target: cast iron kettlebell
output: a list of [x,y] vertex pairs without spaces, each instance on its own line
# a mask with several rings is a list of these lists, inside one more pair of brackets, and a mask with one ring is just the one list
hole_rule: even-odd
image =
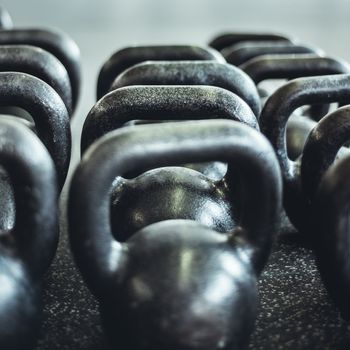
[[[106,135],[87,150],[74,175],[69,194],[69,228],[72,247],[76,261],[88,285],[100,302],[102,316],[107,333],[114,343],[115,348],[150,349],[240,349],[246,344],[254,322],[257,301],[256,274],[260,272],[268,257],[280,208],[281,184],[279,167],[272,147],[259,132],[241,123],[224,120],[209,120],[147,125],[119,129]],[[210,162],[219,160],[230,164],[224,181],[213,182],[198,172],[184,167],[156,168],[188,162]],[[116,211],[111,214],[110,197],[112,184],[117,184]],[[129,181],[121,176],[131,172],[150,170]],[[236,208],[235,224],[231,222],[233,208]],[[143,202],[140,208],[135,200],[143,196]],[[152,210],[157,216],[156,220],[149,216]],[[111,216],[115,216],[115,226],[111,226]],[[221,217],[218,212],[227,211]]]
[[316,54],[320,56],[324,53],[317,48],[314,48],[308,45],[305,45],[282,41],[283,42],[273,41],[260,41],[258,42],[248,42],[240,43],[222,50],[222,53],[227,62],[234,65],[239,66],[253,58],[263,55],[268,54]]
[[[336,74],[341,74],[350,73],[350,67],[348,63],[339,59],[328,57],[321,57],[313,55],[304,55],[298,54],[296,55],[267,55],[259,56],[251,60],[240,66],[254,81],[257,85],[263,81],[269,79],[291,79],[301,77]],[[309,133],[316,123],[305,116],[309,116],[317,120],[326,115],[329,110],[329,104],[321,104],[323,99],[320,99],[317,105],[314,105],[302,111],[302,117],[296,113],[292,114],[287,124],[287,146],[288,156],[291,160],[295,160],[301,154]]]
[[236,94],[244,100],[250,107],[258,119],[261,111],[261,105],[258,92],[254,82],[250,79],[248,75],[238,68],[228,64],[214,61],[149,61],[135,65],[121,73],[114,81],[111,87],[110,91],[114,90],[121,87],[133,85],[209,85],[224,88]]
[[212,86],[168,86],[129,86],[117,89],[109,93],[97,102],[90,111],[84,123],[81,142],[81,149],[82,154],[90,144],[108,132],[124,126],[128,122],[135,120],[147,120],[147,119],[159,121],[169,119],[183,120],[190,119],[212,119],[225,118],[237,120],[249,125],[255,128],[259,128],[257,120],[254,114],[247,104],[238,96],[225,89]]
[[106,61],[100,71],[97,84],[97,98],[99,99],[108,92],[115,78],[125,70],[136,64],[147,61],[161,61],[196,60],[212,60],[224,63],[226,61],[221,54],[212,48],[189,45],[173,45],[169,46],[163,45],[157,46],[139,46],[127,47],[116,52]]
[[54,255],[58,240],[58,232],[57,185],[54,166],[51,158],[46,149],[33,132],[17,121],[9,118],[0,118],[0,154],[1,176],[6,173],[6,178],[10,179],[13,190],[15,205],[14,210],[6,209],[6,199],[7,193],[3,193],[3,189],[7,190],[7,185],[3,188],[2,178],[0,184],[0,212],[1,222],[13,222],[11,226],[0,226],[0,348],[5,350],[31,349],[34,345],[38,332],[41,311],[40,292],[40,278],[48,267]]
[[[82,153],[95,140],[108,132],[123,126],[129,121],[140,120],[136,123],[162,122],[171,120],[202,119],[211,119],[226,118],[240,121],[258,129],[257,120],[253,112],[243,100],[228,90],[211,86],[130,86],[115,90],[102,98],[90,111],[85,121],[82,133],[81,144]],[[217,162],[206,164],[185,165],[199,171],[213,179],[221,179],[226,171],[227,165]]]
[[62,188],[68,171],[71,153],[71,136],[69,120],[69,116],[65,104],[55,90],[43,81],[33,76],[24,73],[12,72],[0,72],[0,107],[16,107],[24,109],[33,119],[36,132],[41,140],[47,148],[53,159],[56,167],[59,187]]
[[44,50],[37,47],[25,45],[5,45],[0,47],[0,72],[20,72],[32,75],[44,81],[52,87],[58,93],[65,104],[70,116],[73,112],[72,95],[72,91],[69,78],[67,71],[61,62],[53,55],[47,51]]
[[294,41],[291,38],[281,34],[271,33],[260,33],[231,32],[227,33],[224,33],[217,36],[209,42],[209,46],[219,51],[221,51],[226,48],[234,45],[239,43],[252,41],[256,42],[261,41],[283,41],[290,42]]
[[350,72],[350,66],[346,61],[336,58],[325,56],[321,57],[313,54],[274,54],[272,55],[261,55],[250,60],[243,64],[239,68],[249,75],[256,85],[267,79],[293,79],[301,77],[316,76],[338,74],[345,74]]
[[[346,62],[342,60],[330,57],[324,56],[321,57],[313,54],[295,54],[291,55],[285,54],[280,55],[263,55],[252,59],[240,66],[254,81],[258,86],[262,81],[270,79],[292,79],[302,77],[327,75],[336,74],[346,74],[350,73],[350,65]],[[318,121],[320,119],[329,111],[329,105],[320,105],[318,104],[313,106],[308,110],[303,110],[303,115],[310,115],[310,117]]]
[[[333,300],[340,310],[341,314],[346,320],[350,320],[350,303],[349,299],[350,287],[350,271],[349,267],[350,247],[349,235],[350,231],[349,226],[349,208],[350,188],[349,184],[350,172],[350,157],[348,156],[330,167],[322,178],[316,194],[312,214],[312,228],[311,232],[314,245],[314,251],[316,255],[316,261],[321,274],[322,279]],[[349,119],[350,115],[348,108],[347,116]]]
[[68,73],[71,85],[72,93],[73,110],[75,110],[79,95],[81,78],[80,65],[80,52],[78,47],[74,41],[68,36],[62,32],[40,29],[15,29],[17,28],[9,30],[0,30],[0,45],[26,45],[35,46],[47,51],[54,55],[64,66]]
[[295,227],[302,231],[307,232],[310,213],[310,203],[314,192],[324,172],[335,158],[337,152],[341,146],[350,137],[346,133],[346,119],[342,118],[342,108],[322,118],[310,133],[301,156],[296,161],[292,161],[287,157],[285,135],[286,124],[291,113],[297,108],[304,105],[316,103],[320,101],[327,103],[350,101],[350,74],[341,75],[333,75],[303,78],[299,78],[291,81],[280,88],[267,100],[262,112],[260,121],[262,131],[271,142],[275,150],[281,167],[284,184],[284,206],[289,217]]

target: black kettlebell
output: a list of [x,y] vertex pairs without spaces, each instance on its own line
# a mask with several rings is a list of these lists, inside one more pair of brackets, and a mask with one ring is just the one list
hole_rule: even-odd
[[69,120],[69,116],[65,104],[55,90],[43,81],[31,75],[17,72],[0,72],[0,107],[17,107],[26,111],[33,119],[35,130],[38,136],[47,148],[53,159],[56,167],[59,187],[62,188],[68,171],[71,153],[71,136]]
[[228,63],[238,66],[243,64],[251,59],[262,55],[271,54],[316,54],[320,56],[324,53],[320,50],[312,47],[308,45],[304,45],[290,42],[282,41],[283,42],[275,41],[260,41],[256,42],[250,41],[252,42],[247,42],[239,43],[235,45],[229,47],[222,50],[222,54]]
[[221,51],[226,48],[234,45],[239,43],[252,41],[256,42],[261,41],[283,41],[290,42],[294,41],[291,38],[281,34],[271,33],[256,33],[234,32],[230,32],[228,33],[224,33],[217,36],[209,42],[209,46],[219,51]]
[[9,13],[4,7],[0,6],[0,29],[12,29],[13,25],[12,19]]
[[162,61],[197,60],[212,60],[224,63],[225,61],[221,54],[212,48],[190,45],[173,45],[169,46],[165,45],[160,45],[158,46],[137,46],[127,47],[117,51],[105,62],[100,71],[97,84],[97,98],[99,99],[108,92],[115,78],[125,70],[136,64],[147,61]]
[[[40,280],[53,258],[58,243],[58,229],[57,184],[53,162],[46,149],[33,132],[17,121],[9,118],[0,118],[0,161],[1,169],[0,192],[0,212],[1,222],[13,222],[11,226],[0,226],[0,348],[8,350],[29,349],[34,347],[40,323],[41,304],[40,297]],[[8,210],[3,198],[7,196],[7,185],[3,186],[2,177],[4,173],[10,180],[12,186],[15,203],[14,210]]]
[[72,93],[69,77],[67,71],[63,65],[55,56],[44,50],[37,47],[25,45],[12,45],[8,46],[0,46],[0,72],[8,72],[13,71],[26,73],[34,76],[44,81],[52,87],[58,93],[65,104],[70,116],[73,112]]
[[212,119],[225,118],[237,120],[249,125],[255,128],[259,128],[257,120],[254,114],[247,104],[238,96],[225,89],[212,86],[129,86],[117,89],[109,93],[97,102],[90,111],[84,123],[81,142],[81,152],[83,153],[90,144],[108,132],[114,130],[123,126],[127,123],[134,120],[151,120],[160,121],[168,119],[184,120],[189,119]]
[[[257,299],[256,276],[262,269],[268,257],[280,208],[281,185],[279,167],[272,147],[259,132],[241,123],[224,120],[209,120],[147,125],[119,129],[98,140],[85,154],[73,177],[69,195],[69,229],[73,253],[86,282],[100,303],[102,316],[107,333],[114,343],[115,348],[150,349],[241,349],[247,342],[255,319]],[[156,168],[188,162],[211,162],[219,160],[230,164],[224,180],[212,181],[196,171],[182,167]],[[112,184],[117,185],[116,210],[111,213],[110,198]],[[128,173],[148,170],[132,180],[123,178]],[[110,224],[113,215],[116,226]],[[233,211],[236,215],[232,223]]]
[[[253,80],[258,85],[263,81],[269,79],[292,79],[301,77],[326,75],[335,74],[343,74],[350,73],[350,68],[349,64],[342,60],[329,57],[321,57],[313,55],[304,55],[299,54],[295,55],[267,55],[259,56],[251,60],[240,66]],[[313,105],[306,110],[302,110],[302,117],[296,113],[292,114],[287,124],[287,146],[288,156],[291,160],[295,160],[302,152],[306,140],[309,133],[316,123],[309,119],[304,117],[309,116],[317,120],[326,115],[329,110],[329,104],[319,104],[323,100],[319,100],[317,105]]]
[[285,134],[287,121],[293,110],[303,105],[316,103],[320,101],[327,103],[348,101],[350,97],[350,74],[341,75],[333,75],[303,78],[299,78],[291,81],[280,88],[268,99],[261,114],[260,122],[262,131],[271,142],[275,150],[281,167],[284,184],[284,206],[291,222],[300,230],[307,234],[310,214],[310,204],[313,198],[314,192],[324,172],[333,161],[341,145],[346,142],[348,137],[346,126],[347,120],[342,116],[343,108],[329,114],[321,119],[311,132],[306,142],[302,155],[295,161],[291,161],[288,157],[286,149]]
[[350,72],[350,66],[346,61],[336,58],[325,56],[320,57],[320,56],[312,54],[274,54],[272,55],[264,55],[258,56],[248,61],[239,67],[241,69],[250,76],[257,86],[259,84],[263,81],[270,79],[293,79],[301,77],[316,76],[338,74],[345,74]]
[[[256,57],[248,61],[239,67],[249,75],[258,86],[262,81],[270,79],[293,79],[301,77],[316,76],[336,74],[348,74],[350,71],[350,65],[346,62],[340,59],[324,56],[321,57],[313,54],[291,54],[293,55],[283,54],[279,55],[264,55]],[[323,117],[329,110],[329,105],[314,105],[313,107],[319,106],[319,108],[314,108],[308,111],[303,111],[304,115],[308,115],[317,121]]]
[[[240,98],[226,89],[210,86],[130,86],[115,90],[103,97],[90,111],[84,123],[81,141],[81,153],[94,141],[108,132],[124,126],[129,122],[139,119],[137,123],[162,122],[172,120],[211,119],[226,118],[240,121],[258,129],[257,119],[247,104]],[[218,162],[186,165],[193,168],[214,179],[221,179],[226,171],[228,165]]]
[[18,29],[5,30],[0,30],[0,45],[26,45],[35,46],[47,51],[54,55],[64,66],[68,73],[71,85],[73,112],[75,109],[79,96],[81,79],[80,62],[80,52],[78,47],[74,41],[68,36],[62,32],[40,29]]
[[261,105],[258,92],[254,83],[249,76],[234,66],[224,63],[212,61],[149,61],[135,65],[121,73],[114,81],[111,87],[110,91],[114,90],[121,87],[133,85],[209,85],[224,88],[236,94],[244,100],[250,107],[258,118],[261,111]]
[[[350,188],[349,184],[350,172],[350,157],[348,156],[332,166],[328,169],[320,182],[315,198],[312,214],[312,230],[310,231],[312,235],[317,264],[323,281],[331,297],[340,310],[341,314],[346,320],[350,320],[350,303],[349,299],[350,285],[350,278],[349,259],[350,255],[349,232],[349,208]],[[347,110],[348,118],[350,117],[349,108]]]

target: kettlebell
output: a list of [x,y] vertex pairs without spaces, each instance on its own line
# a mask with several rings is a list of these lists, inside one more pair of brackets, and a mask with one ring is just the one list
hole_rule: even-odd
[[294,40],[285,35],[273,33],[262,33],[228,32],[229,33],[224,33],[217,36],[209,42],[209,46],[219,51],[221,51],[226,48],[234,45],[239,43],[252,41],[256,42],[261,41],[282,41],[291,42]]
[[60,61],[55,56],[44,50],[37,47],[25,45],[13,45],[7,46],[0,46],[0,72],[13,71],[26,73],[34,76],[44,81],[52,87],[59,95],[63,101],[70,115],[73,113],[72,92],[69,77],[67,71]]
[[295,78],[321,75],[344,74],[349,73],[350,69],[350,65],[346,61],[336,58],[325,56],[320,57],[320,56],[312,54],[274,54],[272,55],[260,55],[246,62],[242,65],[239,68],[249,75],[256,85],[267,79],[295,79]]
[[69,120],[69,116],[65,104],[55,90],[45,82],[31,75],[17,72],[0,72],[0,107],[16,107],[24,109],[32,118],[34,123],[34,127],[38,136],[47,148],[55,164],[59,188],[63,186],[68,170],[71,152],[71,136]]
[[108,132],[121,127],[133,120],[144,120],[149,119],[154,120],[177,119],[175,120],[188,119],[209,119],[225,118],[238,120],[249,125],[254,128],[259,128],[257,120],[254,114],[247,104],[238,96],[225,89],[212,86],[144,86],[129,86],[117,89],[109,93],[97,102],[90,111],[84,123],[81,141],[81,149],[82,154],[90,144]]
[[[350,189],[349,185],[350,169],[350,159],[349,155],[330,167],[322,178],[316,194],[312,212],[312,229],[310,232],[312,236],[317,265],[326,288],[341,313],[342,317],[346,320],[350,320],[350,304],[348,296],[350,291],[349,248],[349,207]],[[347,108],[347,113],[349,118],[349,108]]]
[[[269,79],[291,79],[301,77],[350,73],[350,67],[348,63],[342,60],[330,57],[321,57],[313,55],[304,55],[298,54],[296,55],[267,55],[259,56],[251,60],[240,66],[253,80],[257,85],[263,81]],[[302,152],[306,140],[309,133],[316,123],[308,118],[304,118],[307,116],[316,120],[320,120],[329,110],[329,104],[319,104],[323,100],[319,100],[317,105],[310,106],[307,110],[302,110],[302,117],[296,113],[292,114],[287,124],[287,148],[288,156],[291,160],[295,160]]]
[[272,54],[315,54],[319,56],[323,56],[323,52],[320,49],[312,47],[308,45],[298,44],[290,42],[282,41],[283,42],[275,41],[261,41],[255,42],[251,41],[237,44],[229,47],[222,50],[222,54],[228,63],[232,64],[236,66],[240,66],[251,59],[261,55]]
[[291,113],[297,108],[306,104],[311,104],[321,101],[327,103],[348,101],[350,97],[350,74],[345,74],[300,78],[291,81],[280,88],[268,99],[262,111],[260,120],[261,130],[271,142],[275,150],[281,167],[284,184],[284,207],[292,223],[303,233],[308,231],[308,227],[310,212],[310,205],[314,191],[325,171],[333,161],[341,145],[346,142],[349,135],[344,134],[346,130],[346,120],[342,116],[343,107],[323,117],[312,130],[306,142],[302,155],[295,161],[291,161],[287,155],[285,139],[286,124]]
[[[240,121],[258,129],[257,119],[247,104],[240,98],[226,89],[210,86],[127,86],[113,91],[102,98],[90,111],[84,123],[81,140],[81,148],[82,154],[88,146],[97,139],[108,132],[121,127],[134,120],[140,120],[136,123],[162,122],[171,120],[202,119],[209,119],[226,118]],[[186,164],[187,167],[193,168],[214,179],[221,179],[227,170],[227,165],[219,162],[214,163]]]
[[[321,57],[313,54],[294,54],[292,55],[283,54],[279,55],[263,55],[252,59],[240,66],[254,81],[258,86],[262,81],[270,79],[292,79],[302,77],[322,75],[341,74],[348,74],[350,71],[350,65],[343,60],[335,58],[324,56]],[[321,119],[329,110],[329,105],[317,105],[312,106],[309,110],[303,110],[303,115],[308,115],[317,121]]]
[[[8,350],[33,349],[36,339],[40,322],[41,305],[40,296],[40,280],[53,258],[58,243],[58,233],[57,184],[55,170],[52,160],[46,149],[34,133],[17,121],[9,118],[0,118],[0,152],[1,176],[5,171],[7,176],[11,181],[14,195],[15,205],[15,211],[9,212],[4,201],[3,182],[0,180],[0,210],[1,222],[13,222],[12,227],[1,227],[0,232],[0,348]],[[13,218],[4,218],[10,214]]]
[[224,88],[236,94],[244,100],[250,107],[258,119],[261,111],[261,105],[257,89],[253,81],[243,72],[240,69],[228,64],[219,62],[211,61],[149,61],[135,65],[121,73],[114,81],[111,87],[110,91],[114,90],[121,87],[133,85],[209,85]]
[[147,61],[160,61],[197,60],[212,60],[224,63],[226,61],[219,52],[211,48],[192,45],[173,45],[169,46],[165,45],[160,45],[158,46],[133,46],[124,48],[115,52],[103,65],[99,73],[97,85],[97,98],[99,99],[108,92],[115,78],[125,70],[136,64]]
[[80,64],[80,52],[78,47],[74,41],[70,37],[63,33],[55,31],[40,29],[18,29],[5,30],[0,30],[0,45],[26,45],[35,46],[47,51],[55,56],[64,66],[68,73],[71,85],[73,110],[75,110],[79,95],[81,79]]
[[[280,208],[281,185],[279,167],[272,147],[259,132],[239,122],[224,120],[202,120],[121,128],[104,136],[87,150],[73,177],[69,194],[69,230],[72,248],[77,263],[87,284],[99,301],[105,329],[115,348],[150,349],[241,349],[247,342],[255,319],[257,299],[256,276],[262,269],[268,257]],[[212,181],[196,171],[182,167],[161,167],[189,162],[212,162],[216,160],[227,162],[229,166],[224,181]],[[110,198],[112,184],[117,185],[116,210],[111,213]],[[122,178],[129,172],[147,171],[132,179]],[[236,213],[235,222],[231,222],[232,210]],[[110,224],[114,215],[115,226]],[[141,198],[142,206],[137,205]]]
[[13,25],[12,19],[9,13],[4,7],[0,6],[0,29],[12,29]]

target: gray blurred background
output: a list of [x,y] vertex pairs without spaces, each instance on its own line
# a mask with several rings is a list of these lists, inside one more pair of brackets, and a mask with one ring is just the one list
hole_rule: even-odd
[[[99,69],[105,60],[117,49],[132,44],[205,44],[218,33],[225,31],[274,31],[294,36],[304,43],[318,46],[330,55],[350,60],[350,47],[348,43],[350,0],[246,0],[242,1],[226,0],[179,0],[175,1],[157,0],[102,0],[98,1],[80,0],[3,0],[2,5],[8,9],[16,27],[47,27],[60,29],[71,35],[81,49],[83,74],[82,94],[78,108],[72,123],[74,147],[73,166],[78,162],[80,130],[83,120],[95,101],[95,86]],[[261,307],[251,345],[251,349],[350,349],[350,326],[340,319],[320,281],[311,252],[306,249],[291,245],[287,246],[277,246],[271,258],[270,263],[259,282],[261,297]],[[44,303],[43,324],[37,349],[103,350],[107,348],[101,328],[96,303],[82,282],[73,264],[68,247],[65,214],[67,185],[62,195],[61,238],[58,253],[44,284]]]

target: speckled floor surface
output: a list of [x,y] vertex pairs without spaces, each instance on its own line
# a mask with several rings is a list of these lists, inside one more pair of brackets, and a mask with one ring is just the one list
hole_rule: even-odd
[[[255,331],[251,338],[250,349],[349,349],[350,345],[350,325],[343,321],[334,307],[331,303],[319,277],[311,250],[281,238],[276,245],[267,267],[259,280],[260,298],[260,310],[256,324]],[[66,235],[64,233],[57,256],[45,281],[44,304],[44,322],[37,350],[76,349],[97,350],[108,349],[100,324],[97,305],[84,285],[72,262],[67,245]],[[290,232],[291,228],[287,223],[282,230]]]
[[[79,141],[82,122],[94,102],[95,86],[98,69],[113,51],[126,45],[135,44],[186,43],[204,44],[217,33],[226,30],[276,31],[293,35],[303,42],[321,47],[329,54],[350,60],[350,47],[348,43],[350,2],[346,0],[296,0],[292,1],[268,0],[259,2],[255,0],[236,1],[228,0],[179,0],[175,1],[155,0],[102,0],[98,1],[72,0],[51,1],[43,0],[3,0],[2,4],[10,11],[16,26],[60,28],[68,33],[76,40],[82,51],[83,87],[79,107],[72,122],[74,146],[71,171],[79,161]],[[341,320],[338,313],[330,302],[320,280],[311,251],[296,244],[278,242],[268,265],[259,282],[261,301],[260,313],[251,340],[251,349],[350,349],[350,326]],[[74,266],[69,250],[65,218],[67,185],[61,197],[61,239],[56,258],[44,282],[44,302],[43,324],[37,350],[77,350],[81,349],[100,350],[107,348],[100,324],[97,304],[87,290]],[[291,230],[287,225],[283,230]]]

